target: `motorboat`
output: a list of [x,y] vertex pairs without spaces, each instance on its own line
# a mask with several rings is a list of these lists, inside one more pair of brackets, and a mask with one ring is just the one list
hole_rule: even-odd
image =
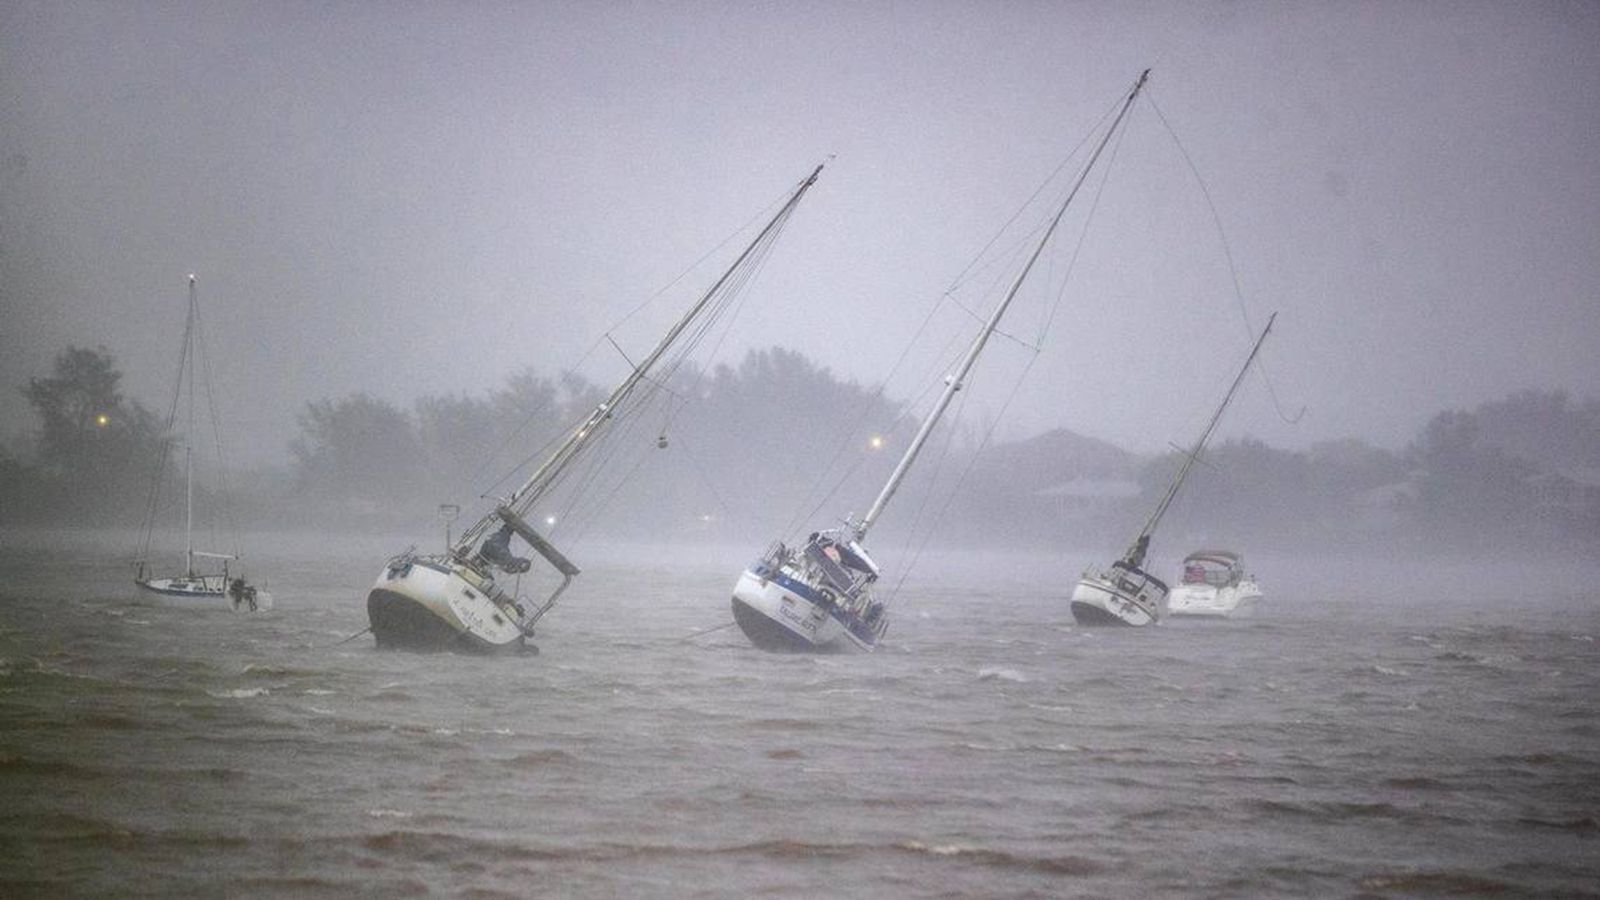
[[1254,576],[1247,573],[1241,554],[1226,550],[1198,550],[1188,555],[1182,562],[1179,584],[1168,595],[1167,614],[1174,617],[1238,618],[1254,615],[1263,594]]

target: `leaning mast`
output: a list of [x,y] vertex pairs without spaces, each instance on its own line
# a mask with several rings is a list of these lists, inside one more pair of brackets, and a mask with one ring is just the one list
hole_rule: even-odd
[[450,549],[454,555],[465,555],[495,522],[523,524],[521,520],[554,480],[595,437],[619,406],[647,375],[649,371],[746,261],[774,236],[819,176],[825,164],[819,164],[799,185],[784,204],[718,279],[665,335],[647,357],[631,371],[611,394],[592,412],[521,486],[461,536]]
[[1146,69],[1139,77],[1125,99],[1116,117],[1097,146],[1023,267],[1014,279],[1004,297],[968,349],[954,374],[950,376],[933,409],[925,419],[904,455],[866,514],[853,527],[856,540],[862,539],[895,493],[950,403],[1016,295],[1103,151],[1122,122],[1148,78],[1150,70]]
[[1134,541],[1124,558],[1136,568],[1142,567],[1144,553],[1150,537],[1174,499],[1183,482],[1197,461],[1224,412],[1237,391],[1272,327],[1278,313],[1274,312],[1256,340],[1250,352],[1218,407],[1189,451],[1162,499]]

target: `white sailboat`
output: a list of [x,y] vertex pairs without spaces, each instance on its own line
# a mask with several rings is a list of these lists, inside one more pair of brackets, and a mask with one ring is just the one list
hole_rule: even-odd
[[1169,590],[1167,583],[1142,569],[1150,540],[1243,380],[1268,334],[1276,317],[1274,312],[1256,340],[1248,356],[1210,420],[1188,452],[1162,498],[1124,556],[1105,569],[1090,566],[1074,588],[1070,603],[1071,614],[1079,624],[1091,626],[1146,626],[1160,619]]
[[777,652],[869,652],[874,650],[888,629],[889,619],[885,602],[874,597],[873,589],[882,572],[865,547],[866,536],[895,494],[1010,305],[1148,78],[1148,69],[1137,80],[1022,267],[966,351],[955,371],[945,378],[944,389],[866,514],[859,519],[847,516],[841,526],[812,532],[801,547],[792,547],[778,540],[741,573],[734,587],[731,605],[736,623],[757,648]]
[[[558,486],[590,448],[598,444],[614,422],[634,412],[629,402],[656,364],[701,315],[713,319],[758,268],[799,202],[824,168],[820,164],[799,185],[731,265],[667,332],[657,345],[585,419],[577,424],[518,489],[502,499],[441,554],[418,554],[412,548],[388,560],[368,594],[367,607],[372,632],[379,648],[484,653],[538,649],[527,642],[537,624],[581,571],[529,522],[538,519],[534,509]],[[520,594],[517,576],[530,570],[531,562],[512,551],[512,538],[520,538],[561,576],[550,595],[538,601]],[[691,334],[703,336],[708,322],[701,321]]]
[[[230,603],[237,612],[272,608],[272,596],[248,583],[240,574],[230,571],[230,563],[239,559],[238,553],[195,549],[195,460],[197,384],[201,384],[218,446],[218,474],[225,472],[221,460],[220,429],[215,421],[217,405],[212,394],[197,297],[196,276],[188,276],[188,309],[177,380],[167,422],[167,436],[152,485],[151,496],[144,524],[135,584],[141,591],[171,599],[221,606]],[[181,573],[158,577],[150,556],[154,532],[161,507],[165,473],[172,442],[170,438],[181,402],[187,406],[187,424],[183,437],[185,565]],[[210,496],[217,501],[224,500],[221,483]]]

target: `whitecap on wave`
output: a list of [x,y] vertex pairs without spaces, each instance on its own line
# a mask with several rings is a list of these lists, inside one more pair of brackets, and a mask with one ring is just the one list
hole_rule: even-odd
[[977,676],[978,680],[991,680],[1006,681],[1018,683],[1026,683],[1030,680],[1026,676],[1014,669],[999,667],[983,667],[978,670]]
[[241,699],[269,695],[270,689],[263,687],[256,688],[246,688],[223,691],[207,691],[207,695],[221,699]]

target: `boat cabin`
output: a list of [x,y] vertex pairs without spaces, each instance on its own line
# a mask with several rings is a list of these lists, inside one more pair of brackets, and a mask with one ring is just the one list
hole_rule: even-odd
[[1215,550],[1202,550],[1189,554],[1182,563],[1182,583],[1186,585],[1207,585],[1220,588],[1236,584],[1244,575],[1242,556],[1231,551]]

